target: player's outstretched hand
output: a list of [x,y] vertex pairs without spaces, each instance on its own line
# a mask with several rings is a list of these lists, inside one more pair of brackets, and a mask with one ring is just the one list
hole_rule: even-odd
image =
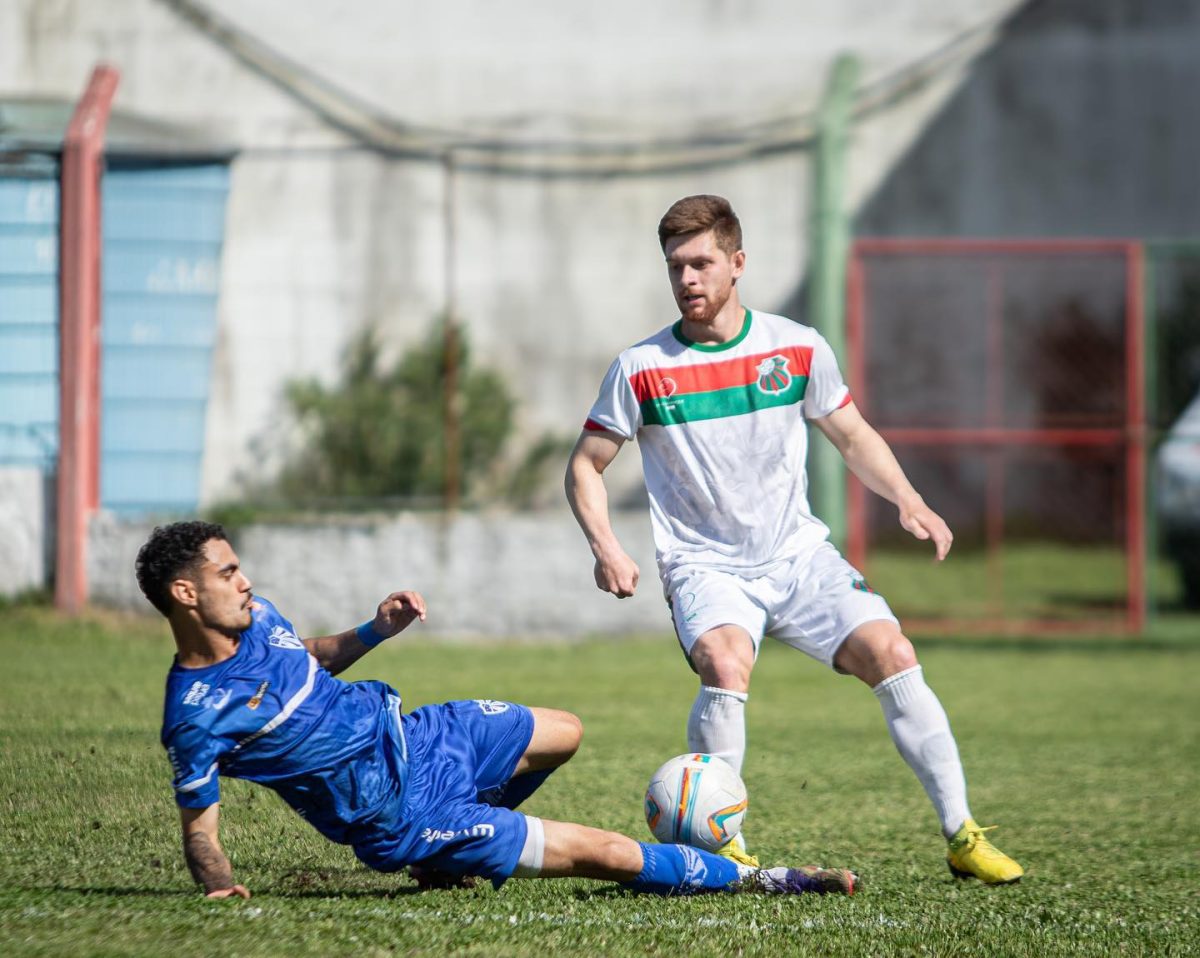
[[403,630],[415,620],[426,621],[426,608],[425,601],[419,592],[411,591],[401,591],[392,593],[380,603],[373,625],[374,632],[383,637],[391,637]]
[[953,536],[946,522],[919,498],[912,503],[907,503],[900,508],[900,522],[903,528],[920,540],[932,540],[935,547],[935,559],[942,562],[952,546]]
[[597,558],[594,570],[596,584],[603,591],[609,592],[620,598],[631,597],[635,592],[639,581],[640,571],[636,563],[623,550],[610,554],[603,554]]
[[223,899],[233,897],[238,897],[242,899],[247,900],[251,898],[251,894],[245,886],[240,884],[236,884],[231,887],[224,889],[218,889],[207,893],[205,897],[209,899]]

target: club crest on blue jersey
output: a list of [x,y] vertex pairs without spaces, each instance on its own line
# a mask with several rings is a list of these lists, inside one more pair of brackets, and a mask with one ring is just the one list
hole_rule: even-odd
[[791,384],[793,378],[787,367],[789,361],[787,357],[777,355],[766,358],[756,367],[757,381],[757,387],[763,394],[775,394],[784,392]]
[[299,638],[289,631],[281,626],[277,625],[272,628],[268,640],[270,645],[282,648],[293,649],[306,649],[302,642]]

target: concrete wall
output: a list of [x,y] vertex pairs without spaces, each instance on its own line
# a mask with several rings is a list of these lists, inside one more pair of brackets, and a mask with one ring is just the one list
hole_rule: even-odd
[[1195,238],[1200,232],[1200,127],[1193,121],[1200,92],[1200,4],[1186,0],[1041,0],[1012,17],[999,42],[977,62],[971,76],[892,168],[862,209],[857,227],[867,235]]
[[[614,529],[643,572],[636,596],[620,601],[594,585],[592,556],[570,514],[460,514],[450,520],[431,513],[282,525],[253,525],[234,534],[234,545],[256,592],[273,600],[307,637],[345,629],[370,618],[379,601],[396,589],[417,589],[429,602],[429,618],[420,631],[437,637],[569,637],[627,632],[673,633],[656,572],[648,513],[617,515]],[[89,545],[90,600],[102,605],[150,611],[133,578],[134,558],[153,526],[100,515],[93,519]]]
[[[453,262],[455,297],[479,359],[504,370],[520,399],[521,437],[577,433],[605,368],[616,352],[675,318],[653,231],[664,208],[687,192],[720,192],[731,196],[744,221],[750,265],[743,296],[752,307],[790,309],[805,266],[808,211],[808,155],[795,149],[732,167],[670,175],[557,179],[464,173],[457,180],[458,216],[448,258],[442,171],[436,163],[384,159],[354,142],[181,18],[166,0],[8,0],[0,5],[0,90],[77,96],[98,59],[122,70],[118,107],[205,128],[243,148],[232,172],[215,372],[206,446],[204,494],[211,501],[272,470],[282,445],[280,385],[294,375],[333,376],[345,337],[368,321],[380,324],[396,348],[417,337],[446,302],[448,260]],[[346,4],[335,0],[209,0],[209,6],[304,66],[405,123],[529,140],[622,139],[709,134],[802,114],[817,102],[832,57],[847,48],[863,57],[865,82],[885,75],[942,46],[964,29],[1015,7],[1015,0],[962,0],[825,3],[812,0],[613,1],[601,6],[467,0],[437,4]],[[858,125],[849,187],[852,204],[867,195],[964,77],[954,69]],[[618,494],[638,485],[636,457],[625,456],[611,475]]]
[[48,511],[53,492],[40,470],[30,467],[0,467],[0,596],[11,597],[24,592],[44,589],[48,584],[48,546],[53,530]]

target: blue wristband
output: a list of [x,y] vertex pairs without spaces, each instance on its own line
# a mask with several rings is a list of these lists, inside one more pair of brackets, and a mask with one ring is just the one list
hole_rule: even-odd
[[356,635],[360,642],[370,648],[373,648],[388,638],[388,636],[383,636],[376,632],[374,628],[374,620],[369,620],[355,629]]

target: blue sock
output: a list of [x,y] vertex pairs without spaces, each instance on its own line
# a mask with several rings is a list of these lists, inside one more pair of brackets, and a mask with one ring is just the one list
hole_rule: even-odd
[[541,786],[555,768],[527,772],[510,779],[498,787],[479,793],[478,802],[496,807],[515,809]]
[[742,867],[723,857],[688,846],[671,844],[653,844],[639,843],[644,856],[644,866],[638,877],[622,886],[634,891],[664,895],[677,894],[686,895],[706,891],[724,891],[753,869]]

